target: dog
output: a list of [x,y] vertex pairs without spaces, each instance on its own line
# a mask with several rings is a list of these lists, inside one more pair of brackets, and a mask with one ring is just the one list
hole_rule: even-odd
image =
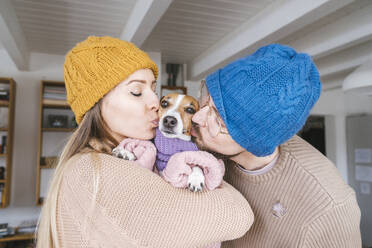
[[[153,170],[153,166],[142,162],[140,158],[137,160],[135,153],[136,146],[142,146],[142,150],[149,150],[149,154],[153,154],[156,168],[159,175],[176,187],[186,187],[195,192],[202,191],[205,186],[210,190],[216,188],[222,181],[224,170],[223,161],[217,159],[210,153],[199,151],[198,147],[191,140],[192,117],[199,109],[199,102],[193,97],[188,95],[172,93],[162,97],[160,103],[158,114],[159,118],[159,126],[156,131],[156,135],[154,141],[154,145],[148,141],[142,141],[131,139],[125,139],[111,152],[114,156],[128,160],[136,160],[143,167]],[[177,159],[172,156],[178,153],[183,157]],[[181,152],[192,152],[186,154]],[[170,161],[171,166],[168,166]]]
[[[182,151],[191,150],[197,151],[198,149],[195,144],[191,142],[191,137],[192,117],[199,109],[199,103],[194,97],[187,95],[173,93],[162,97],[160,101],[160,105],[158,113],[159,117],[159,132],[167,138],[176,138],[184,141]],[[197,166],[192,167],[192,173],[189,175],[187,184],[189,189],[195,192],[200,191],[204,188],[205,180],[203,170]],[[157,143],[159,137],[158,133],[155,141],[155,145],[158,150],[158,152],[156,164],[159,171],[164,170],[160,164],[168,161],[161,161],[164,156],[159,156],[162,151]],[[167,164],[163,163],[163,167]]]

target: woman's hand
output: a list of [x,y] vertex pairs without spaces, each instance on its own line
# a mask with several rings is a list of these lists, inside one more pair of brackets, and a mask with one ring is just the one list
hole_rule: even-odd
[[126,138],[114,149],[123,149],[135,155],[134,161],[136,161],[141,167],[146,168],[152,171],[155,163],[156,157],[156,148],[152,142],[150,141],[134,139],[130,138]]
[[196,166],[200,167],[203,171],[205,179],[205,185],[209,190],[213,190],[221,184],[225,170],[224,164],[222,160],[218,160],[210,153],[203,151],[186,151],[184,152],[177,153],[170,157],[166,167],[162,172],[163,178],[174,186],[177,187],[187,187],[188,179],[189,176],[192,172],[192,168]]

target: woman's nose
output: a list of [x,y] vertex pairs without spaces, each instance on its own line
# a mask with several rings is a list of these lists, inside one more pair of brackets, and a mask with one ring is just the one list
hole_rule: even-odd
[[158,111],[159,107],[159,99],[156,93],[152,91],[151,90],[151,94],[148,99],[147,106],[148,104],[149,109],[153,110]]
[[192,121],[200,126],[205,126],[207,116],[208,112],[208,108],[207,106],[203,108],[196,112],[192,118]]

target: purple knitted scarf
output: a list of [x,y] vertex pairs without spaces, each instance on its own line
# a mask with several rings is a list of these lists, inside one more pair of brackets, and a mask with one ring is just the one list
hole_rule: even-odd
[[157,149],[156,168],[157,166],[158,171],[162,171],[166,166],[169,159],[172,155],[179,152],[188,151],[198,151],[197,147],[194,143],[190,141],[186,141],[178,138],[168,138],[163,135],[159,129],[156,129],[156,136],[154,142]]

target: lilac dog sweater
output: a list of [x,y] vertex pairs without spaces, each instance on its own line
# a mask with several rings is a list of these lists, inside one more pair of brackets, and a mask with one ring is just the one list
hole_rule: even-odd
[[197,151],[199,150],[196,145],[192,142],[191,141],[187,141],[177,138],[171,138],[165,137],[159,129],[156,129],[156,136],[154,142],[157,149],[156,166],[159,172],[163,170],[166,166],[168,161],[172,155],[179,152],[188,151]]

